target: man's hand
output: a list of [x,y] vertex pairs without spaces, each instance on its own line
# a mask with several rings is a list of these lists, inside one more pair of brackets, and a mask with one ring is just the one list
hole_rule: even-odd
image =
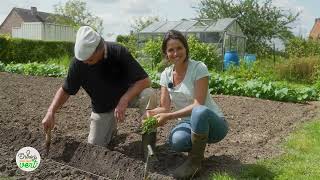
[[53,129],[54,127],[55,121],[54,117],[54,113],[53,112],[49,112],[49,110],[46,115],[42,121],[43,128],[45,133],[47,133],[47,131]]
[[120,100],[117,106],[114,111],[114,116],[118,122],[124,122],[125,116],[125,112],[128,105],[128,101],[124,100],[125,99],[120,99]]

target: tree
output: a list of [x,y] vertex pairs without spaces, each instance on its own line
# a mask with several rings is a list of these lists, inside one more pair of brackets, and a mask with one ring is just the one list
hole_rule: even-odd
[[73,26],[73,27],[78,28],[81,26],[86,25],[90,26],[96,30],[97,32],[102,33],[103,29],[103,20],[97,16],[94,15],[88,10],[86,2],[82,0],[70,0],[63,4],[59,3],[59,4],[54,5],[54,9],[55,13],[54,15],[50,17],[55,23]]
[[246,50],[253,53],[262,54],[270,50],[269,44],[271,43],[272,38],[279,38],[283,40],[288,39],[294,36],[290,30],[291,28],[289,25],[296,20],[300,13],[294,13],[289,10],[284,10],[278,7],[273,6],[272,0],[207,0],[201,0],[198,7],[196,7],[199,13],[199,18],[209,18],[213,19],[228,18],[237,18],[239,25],[244,33],[247,37],[247,45]]
[[154,22],[159,21],[159,17],[156,16],[152,17],[154,16],[150,16],[148,17],[141,17],[134,19],[134,21],[132,25],[131,26],[132,30],[133,28],[133,32],[138,32],[140,31]]

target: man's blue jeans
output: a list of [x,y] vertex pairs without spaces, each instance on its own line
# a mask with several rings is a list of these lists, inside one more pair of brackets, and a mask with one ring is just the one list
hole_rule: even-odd
[[199,105],[201,106],[194,107],[192,111],[191,118],[190,120],[184,120],[178,123],[172,130],[170,134],[169,143],[173,150],[180,152],[189,152],[192,146],[191,137],[191,131],[197,134],[208,134],[208,143],[215,143],[221,141],[226,135],[228,131],[228,125],[224,118],[219,116],[211,110],[205,106]]

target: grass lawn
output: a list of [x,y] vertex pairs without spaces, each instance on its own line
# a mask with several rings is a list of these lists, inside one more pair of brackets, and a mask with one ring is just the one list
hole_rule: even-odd
[[211,180],[216,180],[251,179],[260,179],[291,180],[320,180],[320,119],[306,124],[299,130],[298,130],[289,136],[287,140],[283,145],[285,152],[283,155],[270,159],[259,161],[255,164],[251,165],[246,165],[239,177],[234,177],[225,173],[218,173],[212,174]]

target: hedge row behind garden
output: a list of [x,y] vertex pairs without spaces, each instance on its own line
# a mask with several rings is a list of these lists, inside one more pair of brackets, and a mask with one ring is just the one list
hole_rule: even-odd
[[35,40],[31,40],[11,38],[8,36],[3,36],[3,34],[0,38],[0,61],[7,64],[12,62],[17,63],[40,62],[44,62],[51,58],[57,58],[68,55],[66,56],[72,57],[73,53],[74,43],[70,42],[45,41]]

